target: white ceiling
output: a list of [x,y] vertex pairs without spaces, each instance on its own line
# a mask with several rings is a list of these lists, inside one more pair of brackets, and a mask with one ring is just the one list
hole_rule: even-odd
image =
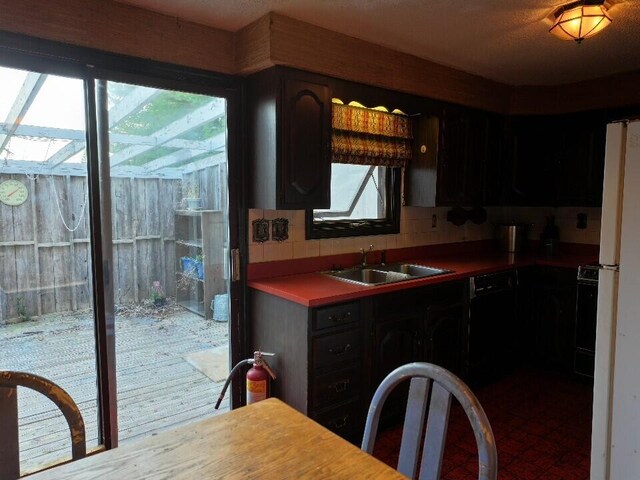
[[554,8],[570,1],[556,0],[119,0],[150,10],[230,31],[236,31],[271,11],[459,69],[513,85],[553,85],[589,79],[615,73],[640,69],[640,0],[610,0],[613,23],[599,35],[578,44],[559,40],[548,32],[551,23],[548,18]]

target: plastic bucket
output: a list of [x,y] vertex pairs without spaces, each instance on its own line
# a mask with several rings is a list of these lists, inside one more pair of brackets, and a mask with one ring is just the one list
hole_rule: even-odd
[[211,308],[213,312],[213,320],[220,322],[227,322],[229,318],[229,298],[228,294],[220,294],[213,297],[211,304]]

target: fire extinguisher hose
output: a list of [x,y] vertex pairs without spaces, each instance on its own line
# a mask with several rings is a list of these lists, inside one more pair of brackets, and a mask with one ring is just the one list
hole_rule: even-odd
[[254,364],[254,358],[249,358],[251,359],[246,359],[241,361],[233,367],[225,383],[218,399],[214,408],[217,410],[219,407],[224,397],[230,383],[233,377],[235,372],[242,366],[248,364]]

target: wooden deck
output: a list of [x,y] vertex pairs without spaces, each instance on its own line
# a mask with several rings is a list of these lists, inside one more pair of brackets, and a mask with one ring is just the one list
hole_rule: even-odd
[[[217,413],[213,408],[223,384],[212,380],[185,360],[185,356],[195,352],[228,345],[228,324],[209,321],[188,312],[163,319],[145,318],[116,318],[116,344],[119,436],[121,443],[157,431]],[[35,321],[12,325],[0,325],[0,369],[28,371],[51,379],[69,392],[81,409],[86,424],[88,449],[98,446],[95,356],[95,345],[91,312],[73,314],[52,314]],[[70,457],[70,443],[68,431],[63,417],[49,401],[35,392],[19,388],[20,436],[20,447],[23,472]],[[224,403],[220,411],[228,410],[228,403]]]

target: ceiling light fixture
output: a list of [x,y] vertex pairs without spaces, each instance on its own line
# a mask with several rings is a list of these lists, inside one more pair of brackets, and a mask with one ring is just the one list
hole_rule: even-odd
[[579,43],[586,38],[592,37],[611,24],[612,20],[607,11],[604,0],[579,0],[560,7],[554,13],[555,18],[554,24],[549,31],[561,39],[566,40],[574,40]]

